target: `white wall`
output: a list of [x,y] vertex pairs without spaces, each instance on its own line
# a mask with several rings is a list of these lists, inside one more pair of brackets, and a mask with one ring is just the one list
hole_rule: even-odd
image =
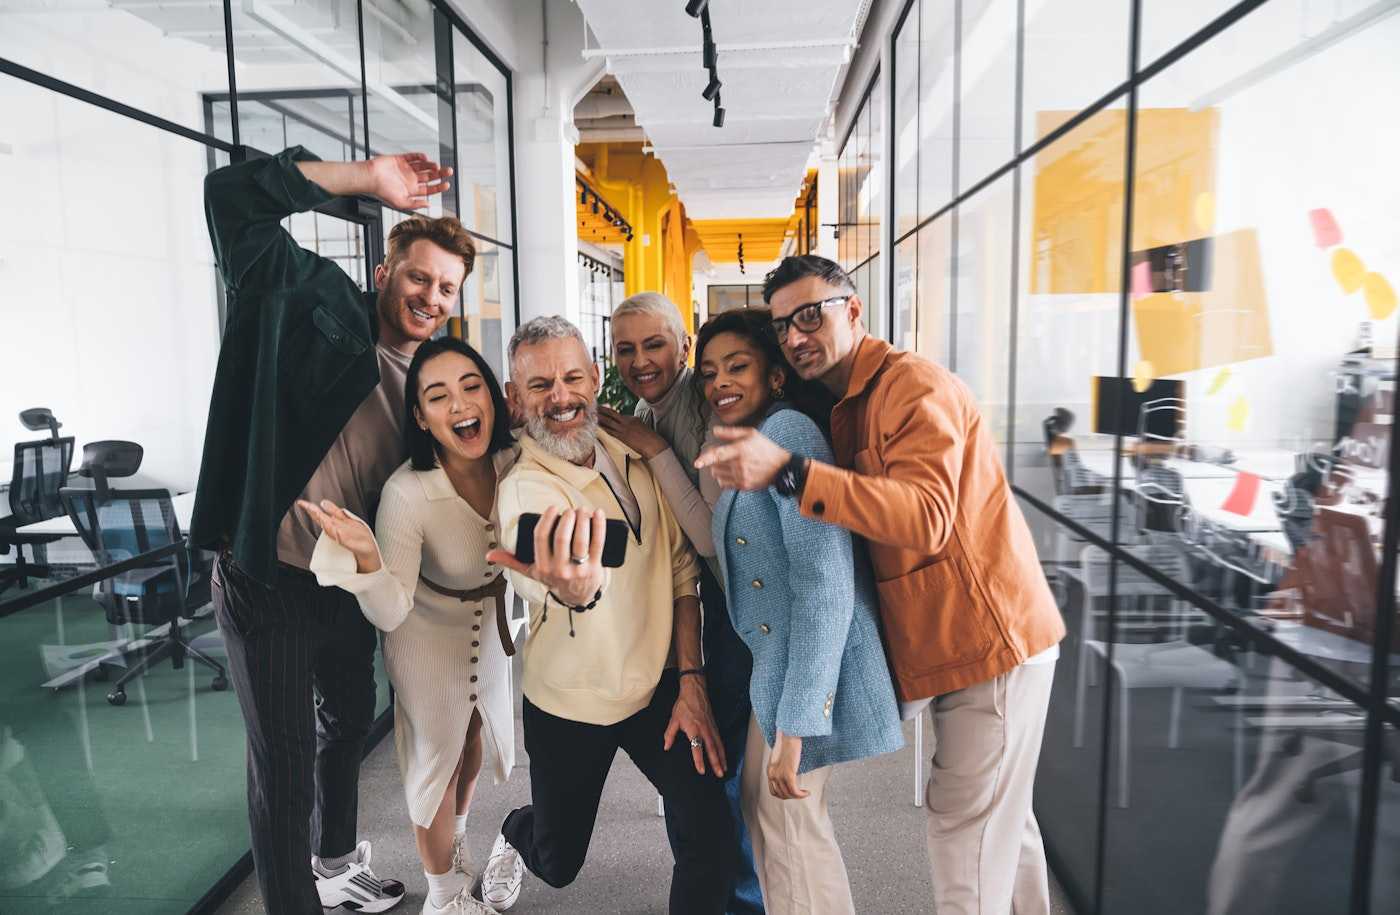
[[[6,76],[0,79],[0,196],[6,216],[0,220],[0,461],[8,464],[14,442],[37,437],[18,424],[17,412],[34,405],[51,407],[78,443],[109,438],[135,440],[147,449],[141,478],[181,491],[195,485],[218,344],[215,274],[200,202],[206,152],[201,145]],[[167,41],[152,27],[124,13],[106,10],[92,13],[0,14],[0,55],[194,127],[202,122],[198,92],[226,80],[222,59],[191,43]]]

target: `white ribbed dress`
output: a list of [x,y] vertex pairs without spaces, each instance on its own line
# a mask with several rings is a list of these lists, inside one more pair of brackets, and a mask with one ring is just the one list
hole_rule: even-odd
[[[484,741],[494,761],[493,772],[497,784],[507,779],[515,759],[510,668],[498,631],[494,600],[466,602],[434,592],[423,584],[419,575],[445,588],[467,592],[491,583],[502,570],[485,562],[485,553],[497,544],[498,520],[494,507],[491,519],[482,518],[458,495],[442,468],[419,473],[406,462],[385,482],[374,530],[381,553],[382,569],[368,575],[356,574],[354,555],[322,534],[310,565],[322,585],[341,587],[355,595],[367,619],[386,633],[384,654],[388,676],[396,692],[395,741],[410,817],[417,826],[427,827],[436,813],[463,746],[474,708],[482,712]],[[513,448],[495,456],[498,480],[516,460]]]

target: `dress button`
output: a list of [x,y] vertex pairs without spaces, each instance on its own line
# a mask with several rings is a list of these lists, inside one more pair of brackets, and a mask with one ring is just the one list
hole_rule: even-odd
[[770,626],[765,623],[759,625],[759,629],[761,633],[765,635],[770,634],[771,630]]
[[477,656],[473,656],[471,659],[471,663],[476,664],[479,660]]
[[825,509],[824,501],[818,500],[813,503],[812,508],[815,514],[820,515],[824,513]]
[[478,631],[480,630],[480,626],[479,624],[477,625],[473,625],[472,629],[474,630],[472,631]]
[[736,537],[736,544],[740,546],[745,546],[749,542],[743,537]]
[[764,586],[764,582],[760,579],[755,579],[752,583],[752,588],[761,590]]
[[494,525],[490,523],[486,523],[484,527],[485,531],[494,531]]
[[475,617],[479,617],[483,615],[482,611],[478,609],[478,610],[475,611]]
[[476,675],[472,675],[470,678],[470,682],[474,683],[478,681],[478,677]]
[[476,694],[472,694],[468,697],[470,701],[474,702],[478,699]]
[[474,648],[478,648],[480,644],[479,641],[473,641],[472,643],[472,647]]
[[498,546],[498,542],[492,541],[487,544],[489,549],[495,548]]

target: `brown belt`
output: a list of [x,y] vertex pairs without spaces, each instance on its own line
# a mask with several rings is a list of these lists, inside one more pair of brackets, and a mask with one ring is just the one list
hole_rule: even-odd
[[455,598],[465,603],[478,602],[494,599],[498,631],[505,653],[508,657],[515,655],[515,647],[511,638],[505,602],[506,583],[504,575],[500,575],[487,585],[474,589],[468,590],[453,589],[437,584],[420,574],[420,581],[430,590],[444,596]]

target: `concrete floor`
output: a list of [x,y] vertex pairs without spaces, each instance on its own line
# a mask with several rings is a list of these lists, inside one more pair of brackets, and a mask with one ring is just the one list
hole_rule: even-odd
[[[914,807],[912,728],[907,726],[908,743],[900,752],[838,768],[832,782],[832,814],[847,864],[858,913],[930,913],[928,864],[925,853],[924,810]],[[589,858],[577,882],[563,890],[553,890],[527,873],[524,889],[513,913],[626,913],[632,915],[665,912],[671,861],[662,821],[656,814],[656,793],[624,754],[619,754],[605,791]],[[426,884],[410,832],[391,738],[384,740],[369,757],[362,772],[360,817],[362,836],[374,842],[374,869],[379,875],[403,880],[409,895],[395,911],[410,914],[420,909]],[[517,765],[508,783],[498,786],[484,782],[477,794],[468,828],[473,858],[484,859],[506,813],[529,800],[527,763],[517,719]],[[255,880],[250,878],[219,911],[223,915],[263,912]],[[1072,910],[1058,886],[1052,886],[1054,915],[1071,915]]]

